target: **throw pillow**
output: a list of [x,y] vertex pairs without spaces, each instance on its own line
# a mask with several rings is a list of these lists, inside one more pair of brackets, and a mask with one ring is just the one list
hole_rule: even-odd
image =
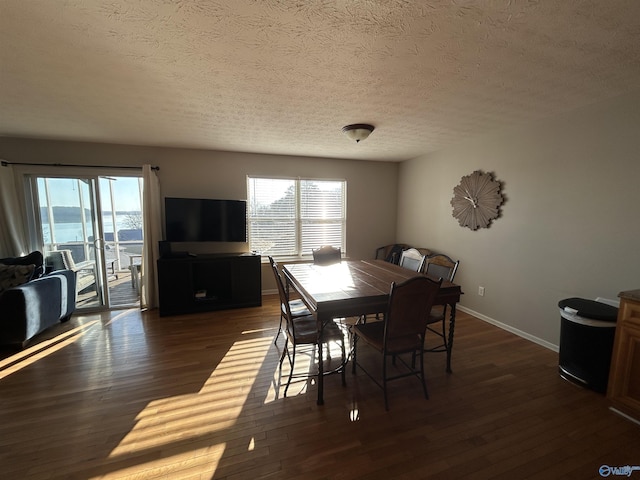
[[26,283],[32,278],[35,269],[35,265],[8,265],[0,264],[0,293],[10,288]]
[[38,278],[44,274],[44,261],[43,256],[41,252],[36,250],[32,252],[27,255],[19,257],[12,257],[0,259],[0,264],[11,265],[29,265],[34,264],[35,268],[33,278]]

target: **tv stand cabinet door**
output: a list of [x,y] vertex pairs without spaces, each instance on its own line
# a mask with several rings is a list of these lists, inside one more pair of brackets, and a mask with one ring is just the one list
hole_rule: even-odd
[[261,296],[262,292],[261,279],[261,258],[258,254],[253,256],[239,256],[234,259],[231,278],[234,302],[241,305],[250,306],[261,306]]
[[158,264],[159,309],[160,316],[181,313],[187,311],[194,301],[194,295],[192,283],[192,264],[190,261],[172,260],[165,260],[159,259]]

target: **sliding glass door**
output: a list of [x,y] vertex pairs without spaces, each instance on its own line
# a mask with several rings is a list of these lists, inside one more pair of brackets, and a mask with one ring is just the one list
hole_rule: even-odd
[[45,258],[47,270],[72,269],[77,273],[77,309],[90,310],[139,305],[139,279],[143,239],[142,234],[141,177],[69,176],[60,177],[32,175],[29,179],[33,212],[32,232],[37,239]]
[[134,305],[138,306],[140,299],[140,281],[143,246],[142,177],[99,177],[99,196],[100,214],[103,232],[101,245],[107,276],[107,290],[109,307],[122,307]]

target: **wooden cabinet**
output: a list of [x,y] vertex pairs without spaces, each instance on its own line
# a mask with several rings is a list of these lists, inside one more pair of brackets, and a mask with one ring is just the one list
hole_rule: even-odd
[[615,409],[640,421],[640,290],[620,292],[620,305],[617,323],[607,395]]
[[244,254],[221,254],[219,255],[200,255],[196,257],[164,258],[158,260],[159,308],[161,316],[177,314],[256,306],[261,306],[261,259],[260,255]]

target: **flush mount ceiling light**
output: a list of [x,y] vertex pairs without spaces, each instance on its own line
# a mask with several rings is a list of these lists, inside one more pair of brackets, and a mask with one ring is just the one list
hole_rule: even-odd
[[342,128],[342,132],[349,138],[357,143],[368,138],[368,137],[374,129],[374,126],[367,124],[351,124],[353,125],[348,125]]

